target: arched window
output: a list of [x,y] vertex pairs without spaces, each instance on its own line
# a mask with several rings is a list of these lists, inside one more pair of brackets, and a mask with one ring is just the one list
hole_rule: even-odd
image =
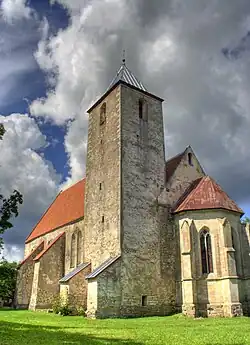
[[104,124],[106,120],[106,103],[103,103],[100,109],[100,125]]
[[77,265],[79,265],[82,261],[82,235],[81,231],[78,231],[77,236]]
[[202,263],[202,272],[203,274],[207,274],[213,272],[212,252],[211,243],[211,237],[208,231],[206,230],[202,230],[200,236],[201,257]]
[[77,234],[73,233],[71,239],[71,251],[70,256],[71,254],[70,259],[70,266],[71,268],[75,267],[76,261],[76,235]]
[[192,158],[192,153],[188,153],[188,161],[189,165],[193,166],[191,165],[193,165]]

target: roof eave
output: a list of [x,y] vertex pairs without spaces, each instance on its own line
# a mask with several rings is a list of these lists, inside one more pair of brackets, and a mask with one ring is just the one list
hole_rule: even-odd
[[49,231],[39,235],[35,237],[30,239],[28,238],[26,239],[25,244],[27,244],[38,238],[46,235],[52,232],[60,229],[64,227],[75,223],[84,219],[84,216],[81,217],[64,224],[50,230]]
[[122,80],[119,80],[109,89],[87,110],[87,113],[89,113],[99,104],[107,97],[109,93],[113,91],[118,85],[122,84],[129,87],[146,95],[154,98],[162,102],[165,100],[153,94],[136,87]]
[[212,207],[210,208],[202,208],[198,209],[198,208],[179,210],[177,208],[176,212],[174,209],[172,212],[174,215],[187,212],[202,211],[207,210],[205,211],[220,210],[224,210],[230,212],[236,213],[240,215],[241,218],[245,213],[244,214],[243,210],[239,211],[229,209],[229,208],[220,207],[214,208],[216,207]]

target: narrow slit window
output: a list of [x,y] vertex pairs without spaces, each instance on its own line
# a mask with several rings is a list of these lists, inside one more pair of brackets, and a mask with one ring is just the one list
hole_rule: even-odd
[[142,119],[143,117],[143,101],[141,100],[139,100],[139,118]]
[[104,223],[104,216],[102,216],[102,223]]
[[193,166],[192,153],[188,153],[188,162],[190,166]]
[[141,299],[141,304],[142,306],[146,306],[147,304],[147,296],[145,295],[143,295]]
[[103,125],[106,121],[106,103],[103,103],[100,109],[100,125]]
[[102,190],[102,183],[99,184],[99,189]]

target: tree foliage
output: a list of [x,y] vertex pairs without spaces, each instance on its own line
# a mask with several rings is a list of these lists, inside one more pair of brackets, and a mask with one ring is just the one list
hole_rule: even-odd
[[[15,191],[8,197],[10,198],[5,198],[1,193],[0,196],[0,252],[3,246],[3,239],[1,235],[8,229],[12,227],[13,226],[10,220],[12,216],[18,217],[18,206],[23,203],[23,198],[21,194],[17,190],[13,190]],[[2,140],[5,130],[4,126],[0,123],[0,140]]]
[[243,224],[245,224],[250,223],[250,218],[246,216],[241,220],[242,225]]
[[1,141],[5,132],[5,128],[4,128],[3,124],[0,123],[0,139]]
[[17,267],[17,263],[15,262],[8,262],[4,260],[0,262],[0,299],[6,300],[13,299],[15,290],[16,281]]

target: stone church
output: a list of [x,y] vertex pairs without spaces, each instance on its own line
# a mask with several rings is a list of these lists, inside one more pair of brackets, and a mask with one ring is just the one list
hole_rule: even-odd
[[243,212],[212,178],[207,175],[190,146],[171,159],[165,161],[164,132],[162,106],[163,99],[149,92],[128,68],[124,61],[107,90],[88,110],[89,117],[86,177],[67,189],[60,192],[36,225],[25,242],[25,257],[19,266],[15,298],[16,308],[28,308],[34,310],[51,308],[54,298],[59,295],[73,307],[82,306],[86,311],[87,316],[96,318],[165,315],[181,311],[187,316],[232,316],[250,313],[250,253],[249,249],[250,233],[249,226],[240,223]]

